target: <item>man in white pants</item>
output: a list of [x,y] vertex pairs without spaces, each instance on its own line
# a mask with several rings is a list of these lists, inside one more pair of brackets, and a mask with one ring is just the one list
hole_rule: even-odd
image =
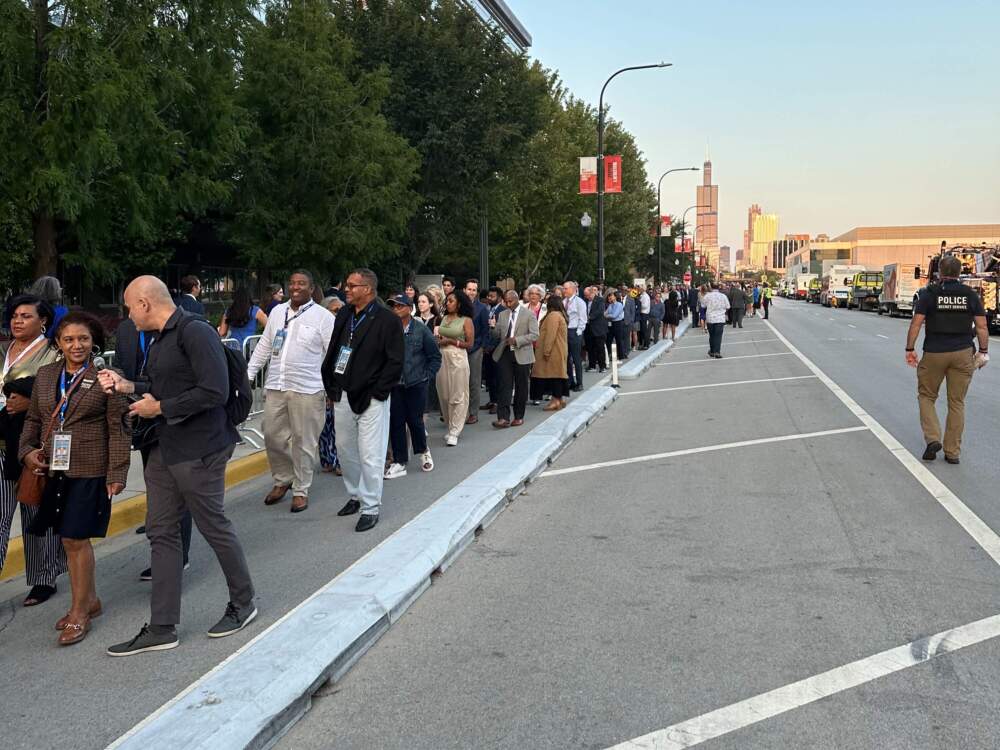
[[322,366],[323,381],[328,396],[333,403],[337,451],[349,500],[337,515],[344,516],[361,513],[355,529],[359,533],[373,528],[378,523],[384,477],[384,466],[390,430],[390,393],[401,380],[404,360],[404,334],[397,317],[376,299],[378,279],[370,269],[358,269],[350,274],[345,285],[347,305],[337,316],[327,355]]
[[249,363],[248,374],[251,382],[263,367],[267,364],[264,422],[265,445],[274,483],[264,501],[267,506],[281,502],[290,488],[293,496],[290,512],[297,513],[307,509],[309,492],[318,455],[318,440],[325,422],[325,393],[320,371],[334,327],[334,317],[329,311],[312,301],[314,280],[307,271],[295,271],[290,275],[287,287],[290,300],[274,307]]

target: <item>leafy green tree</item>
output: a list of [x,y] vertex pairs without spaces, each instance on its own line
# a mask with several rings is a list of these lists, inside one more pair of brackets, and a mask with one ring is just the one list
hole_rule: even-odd
[[471,271],[476,264],[480,218],[486,211],[492,230],[500,231],[510,214],[509,191],[503,190],[502,177],[545,121],[550,86],[545,72],[508,48],[501,32],[487,27],[470,7],[456,0],[370,0],[362,5],[354,0],[336,0],[337,14],[360,52],[360,62],[371,71],[387,67],[393,82],[383,108],[392,125],[419,153],[421,161],[417,189],[422,203],[408,224],[406,250],[397,261],[408,272],[431,270],[455,272]]
[[243,0],[0,0],[0,136],[6,147],[0,154],[0,193],[12,207],[8,217],[29,216],[35,256],[34,274],[55,273],[60,257],[68,267],[80,267],[92,277],[114,278],[130,268],[142,267],[163,257],[162,244],[181,233],[185,219],[201,214],[225,199],[245,126],[232,104],[237,45],[254,4]]
[[418,200],[411,187],[416,178],[419,158],[402,137],[394,133],[380,111],[390,84],[386,70],[365,71],[358,68],[353,46],[339,29],[329,1],[305,0],[296,3],[274,2],[267,5],[266,21],[248,36],[238,101],[255,120],[235,194],[232,237],[242,248],[243,257],[252,265],[283,267],[306,265],[339,275],[352,266],[373,263],[396,251]]

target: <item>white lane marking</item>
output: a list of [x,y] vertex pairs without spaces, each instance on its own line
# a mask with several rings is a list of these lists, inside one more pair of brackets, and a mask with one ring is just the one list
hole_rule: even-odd
[[774,333],[841,401],[850,410],[858,417],[914,477],[988,554],[996,562],[1000,565],[1000,536],[981,519],[890,433],[817,366],[796,348],[774,326],[767,322]]
[[794,376],[775,378],[757,379],[716,383],[681,386],[626,392],[619,392],[618,396],[632,396],[645,394],[684,390],[708,388],[749,384],[776,382],[804,379],[816,378],[816,375],[802,375],[800,376]]
[[1000,636],[1000,614],[977,621],[893,648],[747,699],[614,746],[611,750],[674,750],[693,746],[877,679],[956,651]]
[[875,334],[879,337],[885,339],[889,339],[889,337],[885,335],[881,334]]
[[[778,353],[772,353],[748,355],[742,355],[734,357],[723,357],[724,360],[735,360],[749,358],[757,358],[779,356],[783,356],[791,354],[793,352],[782,352]],[[659,363],[656,366],[660,367],[665,366],[712,362],[717,360],[711,359],[699,359],[697,360],[688,360]]]
[[[755,339],[747,341],[740,341],[727,344],[730,346],[742,345],[752,343],[775,341],[779,339],[773,338],[759,339]],[[696,345],[675,346],[670,348],[673,349],[704,348],[704,344],[694,344]]]
[[849,327],[854,328],[858,328],[853,324],[848,324]]
[[830,317],[828,318],[830,321],[834,321],[835,319],[834,317]]
[[558,469],[549,470],[541,474],[542,477],[555,476],[578,472],[675,457],[764,444],[797,440],[864,431],[868,430],[868,426],[856,426],[808,433],[800,433],[720,444],[620,459]]

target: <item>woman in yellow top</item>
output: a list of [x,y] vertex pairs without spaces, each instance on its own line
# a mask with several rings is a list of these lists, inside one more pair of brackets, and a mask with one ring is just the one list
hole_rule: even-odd
[[[15,484],[23,470],[18,459],[18,447],[29,407],[35,376],[40,367],[56,361],[57,353],[45,335],[54,315],[52,307],[40,298],[30,295],[20,295],[10,300],[6,308],[13,340],[6,347],[0,347],[0,390],[3,394],[0,412],[0,568],[4,565],[14,513],[17,506]],[[24,601],[24,606],[33,606],[48,600],[56,591],[56,579],[66,568],[59,537],[50,530],[43,536],[28,535],[27,530],[38,514],[39,508],[21,504],[20,512],[27,582],[32,588]]]
[[438,329],[436,338],[441,349],[442,365],[436,377],[436,384],[443,418],[446,424],[445,445],[455,446],[466,422],[469,400],[469,382],[470,372],[467,351],[474,340],[474,309],[471,302],[464,293],[451,292],[445,299],[445,314]]
[[547,300],[545,317],[541,320],[536,350],[536,357],[532,372],[532,380],[537,381],[542,391],[551,395],[551,401],[542,411],[555,411],[565,407],[565,399],[569,393],[567,368],[568,350],[568,320],[561,299],[552,294]]

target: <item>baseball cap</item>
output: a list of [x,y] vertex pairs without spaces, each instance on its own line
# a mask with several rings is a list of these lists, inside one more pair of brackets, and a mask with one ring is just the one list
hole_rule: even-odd
[[409,307],[412,307],[412,302],[405,294],[397,294],[391,296],[386,299],[387,304],[392,305],[397,305]]

